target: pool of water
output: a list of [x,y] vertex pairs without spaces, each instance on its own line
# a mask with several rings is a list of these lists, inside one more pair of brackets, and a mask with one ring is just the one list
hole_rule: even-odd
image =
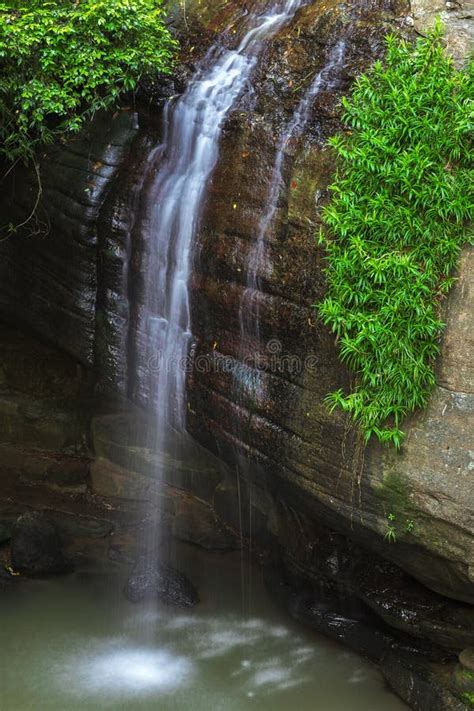
[[79,711],[93,709],[181,711],[229,711],[263,710],[280,711],[401,711],[407,708],[386,686],[378,670],[357,655],[293,622],[267,595],[256,570],[242,591],[240,561],[233,556],[208,555],[186,547],[179,564],[200,587],[201,602],[194,610],[185,611],[164,606],[130,604],[123,596],[124,571],[119,568],[91,568],[65,577],[28,581],[14,590],[3,591],[0,596],[0,711]]

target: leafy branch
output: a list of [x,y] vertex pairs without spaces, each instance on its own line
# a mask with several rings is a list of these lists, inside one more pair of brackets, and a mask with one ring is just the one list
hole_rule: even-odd
[[473,63],[464,71],[457,71],[444,51],[441,26],[439,22],[426,38],[420,38],[415,45],[389,35],[385,62],[378,62],[357,80],[352,96],[343,100],[343,118],[348,130],[330,140],[340,162],[331,192],[333,198],[322,214],[326,228],[319,237],[326,249],[328,294],[317,307],[324,323],[337,335],[341,360],[357,375],[352,393],[339,390],[327,396],[328,406],[348,412],[361,427],[367,442],[372,435],[398,448],[403,440],[402,421],[411,412],[426,404],[435,381],[434,366],[443,324],[440,318],[440,305],[454,282],[452,275],[463,243],[468,239],[466,228],[473,207],[472,140]]
[[10,162],[32,159],[39,145],[50,143],[60,134],[78,132],[85,120],[101,109],[106,109],[116,104],[120,95],[134,90],[142,77],[170,71],[176,44],[165,24],[163,0],[50,0],[20,0],[0,1],[0,154]]

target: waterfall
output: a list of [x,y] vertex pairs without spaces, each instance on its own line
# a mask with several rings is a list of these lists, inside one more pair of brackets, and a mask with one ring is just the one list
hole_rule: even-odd
[[150,157],[150,170],[155,171],[147,197],[150,243],[150,255],[145,276],[145,342],[150,350],[147,363],[153,363],[153,404],[158,420],[153,437],[155,446],[166,447],[166,430],[184,431],[186,416],[186,362],[192,336],[188,285],[191,269],[193,245],[209,179],[217,162],[221,130],[226,117],[247,83],[265,42],[277,33],[292,17],[305,0],[282,0],[272,3],[264,13],[249,15],[240,44],[233,51],[217,45],[211,49],[184,94],[176,101],[170,100],[165,108],[163,142]]
[[258,299],[259,285],[259,268],[263,265],[265,257],[265,242],[266,236],[273,222],[277,208],[280,189],[283,181],[282,170],[285,153],[290,142],[302,134],[308,121],[315,100],[320,92],[329,90],[335,87],[337,80],[335,69],[341,66],[345,58],[346,44],[345,40],[340,40],[330,52],[326,63],[322,70],[318,72],[301,99],[291,119],[279,140],[271,179],[266,202],[266,210],[261,219],[257,238],[249,256],[246,288],[243,293],[239,310],[241,337],[252,335],[258,338],[259,334],[259,303]]
[[[260,354],[248,355],[247,346],[249,342],[260,344],[260,316],[261,294],[259,273],[266,260],[266,238],[269,230],[273,223],[278,205],[278,198],[283,181],[283,164],[288,147],[291,141],[301,136],[308,122],[314,102],[321,91],[327,91],[336,87],[340,73],[338,69],[344,65],[346,50],[346,41],[342,38],[331,50],[323,67],[316,75],[301,99],[292,117],[279,139],[271,178],[265,204],[266,208],[260,221],[257,237],[249,255],[247,268],[246,285],[241,297],[239,309],[240,339],[241,344],[240,363],[234,368],[234,385],[237,402],[243,405],[245,400],[250,396],[250,411],[263,393],[261,376],[258,368],[263,366]],[[266,357],[277,358],[280,354],[280,347],[277,342],[270,341],[267,345]]]

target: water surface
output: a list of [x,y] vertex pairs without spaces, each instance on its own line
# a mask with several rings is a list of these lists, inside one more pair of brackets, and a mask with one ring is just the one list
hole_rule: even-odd
[[257,572],[253,571],[251,597],[245,589],[245,615],[242,610],[239,560],[233,556],[203,554],[187,548],[182,565],[199,586],[202,602],[195,610],[185,611],[164,607],[134,605],[125,600],[121,591],[125,572],[111,567],[106,572],[93,570],[55,579],[27,581],[20,590],[2,592],[0,603],[1,676],[0,711],[79,711],[96,709],[180,711],[401,711],[407,707],[386,688],[378,670],[355,654],[293,622],[266,594]]

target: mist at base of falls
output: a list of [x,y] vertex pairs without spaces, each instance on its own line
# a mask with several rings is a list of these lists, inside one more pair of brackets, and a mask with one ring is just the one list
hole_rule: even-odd
[[[123,571],[109,563],[107,571],[93,569],[62,578],[28,581],[21,592],[3,595],[0,617],[4,658],[1,681],[0,708],[7,711],[83,711],[102,709],[135,709],[169,711],[242,711],[253,709],[261,711],[287,711],[292,708],[302,711],[381,711],[404,711],[405,705],[387,690],[380,674],[374,667],[343,647],[305,629],[282,613],[266,594],[257,570],[253,571],[252,608],[248,615],[241,614],[240,571],[238,556],[206,554],[184,545],[180,551],[180,562],[200,587],[202,602],[194,611],[182,611],[176,608],[134,605],[122,597]],[[152,640],[144,645],[140,631],[145,624],[152,632]]]

